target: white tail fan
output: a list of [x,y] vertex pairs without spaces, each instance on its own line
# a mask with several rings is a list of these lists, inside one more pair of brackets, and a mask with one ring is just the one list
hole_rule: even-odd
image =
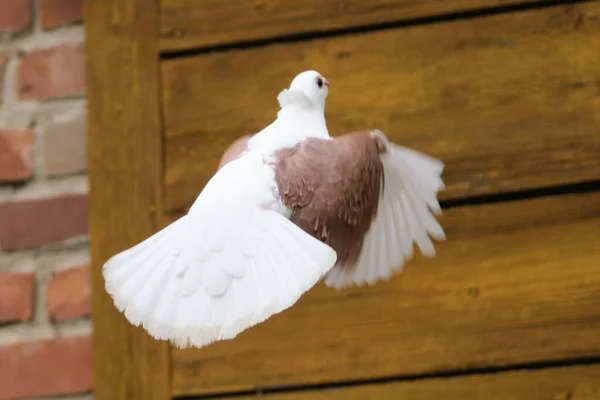
[[201,252],[196,250],[203,245],[200,240],[195,243],[185,237],[193,227],[185,226],[193,223],[187,215],[134,247],[111,258],[103,267],[107,290],[113,297],[116,305],[133,325],[142,325],[155,339],[168,339],[180,347],[194,346],[201,347],[217,340],[231,339],[244,330],[291,306],[332,267],[336,259],[335,251],[308,235],[284,217],[273,211],[263,211],[256,214],[254,224],[243,225],[250,227],[245,235],[235,235],[250,241],[232,241],[208,257],[197,257]]
[[[249,157],[243,157],[224,166],[207,186],[188,214],[137,245],[116,255],[107,261],[103,269],[107,290],[112,296],[118,308],[133,325],[142,325],[154,338],[170,340],[179,347],[201,347],[215,341],[233,338],[244,330],[293,305],[301,295],[317,283],[336,262],[336,253],[332,248],[307,234],[281,214],[261,206],[265,196],[272,196],[272,171],[262,164],[258,168]],[[238,179],[239,185],[232,184],[232,179]]]

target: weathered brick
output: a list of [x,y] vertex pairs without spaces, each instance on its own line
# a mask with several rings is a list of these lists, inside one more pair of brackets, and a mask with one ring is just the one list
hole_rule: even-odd
[[88,222],[88,206],[87,195],[81,194],[70,194],[47,198],[16,201],[8,201],[0,204],[0,250],[10,250],[39,247],[46,244],[57,243],[73,237],[87,234]]
[[30,0],[0,0],[0,31],[6,31],[10,32],[15,31],[20,31],[26,29],[30,25],[32,13]]
[[6,66],[8,59],[6,56],[0,54],[0,104],[2,104],[3,100],[4,86]]
[[83,112],[73,117],[59,121],[51,122],[43,128],[42,141],[42,149],[43,171],[45,175],[51,177],[76,173],[85,171],[87,168],[87,146],[86,138],[87,130],[85,114]]
[[34,282],[35,277],[33,273],[7,272],[0,272],[0,323],[5,323],[19,321],[27,321],[31,319],[33,310],[33,304]]
[[80,22],[82,21],[82,8],[83,0],[41,0],[40,4],[42,29],[47,30],[62,26]]
[[85,392],[92,388],[91,358],[91,340],[89,336],[77,336],[75,337],[65,337],[49,340],[22,343],[0,347],[0,399],[7,399],[54,396]]
[[32,170],[31,161],[33,142],[33,131],[26,129],[0,129],[0,181],[20,181],[29,179],[32,175]]
[[63,321],[89,315],[91,312],[91,294],[90,271],[89,265],[71,268],[57,272],[53,277],[48,286],[47,295],[47,307],[50,318],[55,321]]
[[83,93],[85,89],[85,71],[84,48],[83,43],[65,44],[50,48],[35,50],[25,55],[18,66],[18,88],[20,100],[42,100],[50,98],[75,95]]

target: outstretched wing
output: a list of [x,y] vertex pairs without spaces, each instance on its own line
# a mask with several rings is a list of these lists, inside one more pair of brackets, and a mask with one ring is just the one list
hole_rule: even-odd
[[325,278],[325,284],[339,289],[353,285],[373,284],[380,280],[388,280],[394,271],[400,270],[413,255],[413,244],[417,246],[425,257],[435,257],[435,250],[431,238],[440,241],[445,240],[445,233],[435,217],[442,212],[436,195],[444,186],[441,176],[444,166],[442,162],[424,154],[389,142],[380,131],[372,131],[380,138],[386,150],[380,153],[384,174],[384,188],[378,200],[377,214],[365,236],[361,248],[360,255],[354,264],[349,268],[338,266],[332,269]]
[[295,210],[290,219],[304,230],[332,247],[338,254],[337,264],[327,275],[324,282],[329,286],[340,288],[352,285],[372,284],[382,279],[389,279],[393,271],[400,269],[413,254],[413,243],[417,244],[425,256],[433,256],[435,252],[430,237],[440,240],[444,240],[444,233],[434,216],[441,211],[436,194],[443,186],[440,176],[444,168],[441,162],[423,154],[392,144],[380,131],[364,131],[344,135],[331,140],[309,139],[292,149],[279,152],[276,157],[275,177],[283,203]]

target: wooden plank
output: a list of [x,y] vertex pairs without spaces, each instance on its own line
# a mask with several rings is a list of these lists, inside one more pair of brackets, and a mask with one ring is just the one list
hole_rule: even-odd
[[238,42],[244,42],[309,32],[324,32],[337,29],[368,26],[377,24],[411,20],[496,7],[541,2],[540,0],[420,0],[372,0],[368,1],[354,0],[298,0],[293,2],[282,0],[235,1],[205,0],[200,2],[196,0],[161,0],[162,15],[161,24],[160,49],[164,51],[180,50]]
[[229,341],[221,342],[201,349],[173,350],[173,391],[177,395],[224,392],[269,387],[292,386],[462,370],[600,355],[600,241],[600,191],[593,194],[570,195],[450,209],[442,219],[449,240],[438,246],[438,257],[434,260],[415,259],[403,272],[390,281],[375,286],[338,291],[319,285],[310,291],[293,307]]
[[[410,382],[403,382],[380,384],[373,384],[355,387],[326,390],[313,390],[282,394],[264,395],[259,398],[266,400],[368,400],[391,399],[428,400],[546,400],[596,400],[600,398],[600,364],[593,365],[510,372],[441,379],[427,379]],[[235,397],[236,400],[256,399],[257,395],[256,396]]]
[[170,210],[190,205],[215,170],[222,152],[236,137],[257,131],[273,120],[277,110],[276,94],[301,70],[312,68],[320,71],[333,82],[326,109],[330,132],[336,134],[372,127],[382,130],[394,141],[437,156],[448,164],[444,177],[449,188],[441,194],[444,199],[563,184],[600,178],[600,51],[600,1],[433,25],[225,52],[165,61],[162,65],[166,147],[166,208]]
[[161,175],[161,132],[157,38],[159,6],[157,0],[86,0],[85,7],[87,53],[88,141],[90,189],[90,221],[93,299],[93,352],[94,398],[100,400],[170,400],[170,352],[167,343],[154,341],[140,328],[133,328],[117,310],[105,290],[101,271],[102,265],[109,257],[153,233],[157,227],[156,214],[162,212]]

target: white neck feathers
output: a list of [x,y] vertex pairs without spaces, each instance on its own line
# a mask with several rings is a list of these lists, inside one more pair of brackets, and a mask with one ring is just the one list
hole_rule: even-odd
[[314,106],[313,102],[304,92],[293,90],[283,89],[277,97],[280,107],[283,108],[289,105],[298,105],[303,107],[310,108]]

